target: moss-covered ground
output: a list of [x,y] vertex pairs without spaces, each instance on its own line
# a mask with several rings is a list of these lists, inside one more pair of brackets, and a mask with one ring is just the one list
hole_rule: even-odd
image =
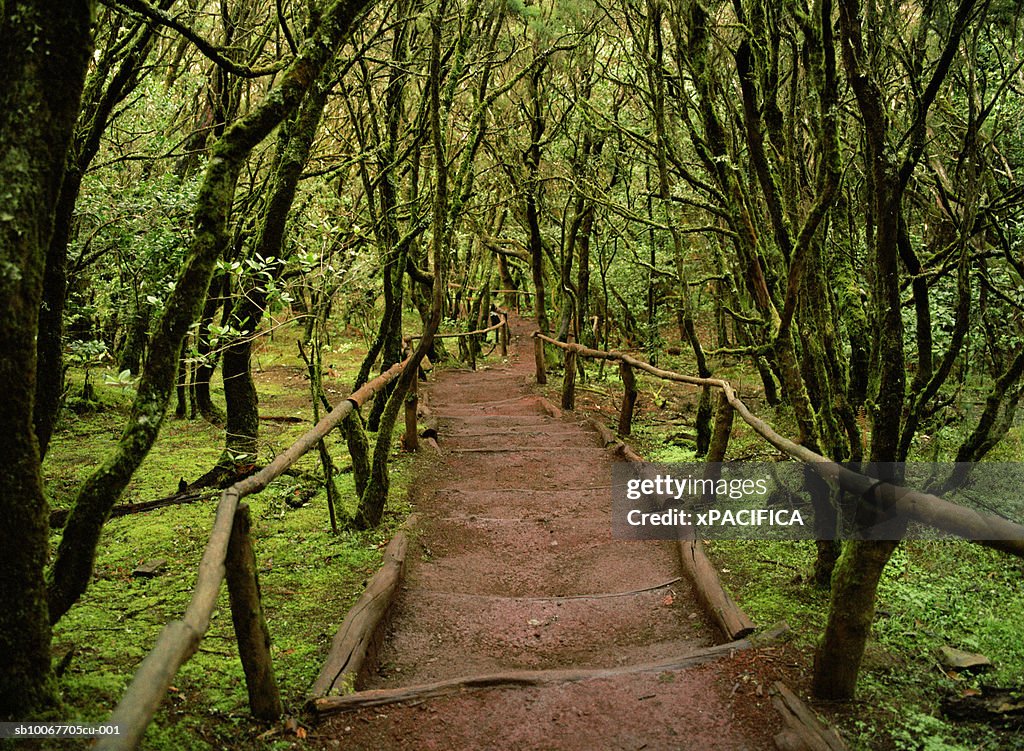
[[[854,703],[820,708],[839,727],[853,749],[1024,749],[1022,735],[981,724],[952,722],[940,712],[941,699],[970,694],[985,685],[1024,690],[1024,569],[1022,561],[963,541],[906,541],[887,567],[879,592],[876,619]],[[54,649],[68,718],[98,722],[107,716],[164,623],[182,615],[213,516],[213,499],[112,520],[106,525],[91,589],[54,629]],[[379,562],[381,548],[403,516],[411,463],[399,457],[393,465],[393,496],[381,530],[331,535],[317,458],[309,456],[299,464],[299,476],[283,477],[251,501],[261,586],[273,641],[272,653],[287,712],[300,719],[305,693],[318,672],[335,629]],[[251,721],[225,593],[201,649],[180,671],[144,742],[145,749],[274,749],[300,746],[296,734]],[[827,615],[828,594],[809,585],[814,556],[813,542],[717,542],[708,547],[727,587],[759,625],[788,621],[800,662],[792,668],[792,682],[806,690],[815,646]],[[131,389],[93,373],[100,403],[66,411],[45,466],[53,506],[65,507],[76,485],[112,446],[124,420]],[[296,356],[294,337],[284,328],[262,342],[255,361],[261,399],[263,459],[271,458],[308,427],[311,413],[305,369]],[[222,430],[199,420],[167,420],[157,443],[122,500],[141,501],[171,495],[181,479],[191,480],[207,470],[221,453]],[[641,392],[632,441],[648,459],[669,462],[693,461],[693,421],[697,397],[693,390],[639,376]],[[325,385],[332,400],[344,397],[365,351],[364,343],[336,336],[324,353]],[[622,392],[614,368],[599,376],[592,362],[577,394],[577,405],[614,423]],[[785,435],[794,433],[791,415],[758,401],[757,379],[739,364],[720,363],[715,374],[729,378],[752,407]],[[976,676],[942,670],[935,653],[943,645],[983,653],[994,662],[993,670]],[[779,456],[737,421],[727,458],[770,462]],[[1018,426],[991,455],[998,461],[1020,461],[1024,454],[1024,433]],[[137,564],[158,558],[168,561],[159,576],[147,579],[130,575]],[[354,507],[355,496],[350,473],[337,476],[341,498]],[[949,427],[932,435],[928,459],[939,441],[955,446],[957,437]],[[662,357],[660,366],[692,373],[686,357]],[[338,466],[348,464],[344,444],[332,437],[329,446]],[[556,402],[560,375],[552,372],[549,389]]]
[[[1017,730],[953,721],[941,713],[942,699],[972,695],[985,685],[1013,689],[1024,702],[1024,561],[970,542],[913,540],[902,543],[887,567],[879,588],[875,622],[859,681],[857,701],[843,705],[817,706],[838,727],[852,749],[907,751],[1024,749],[1024,734]],[[792,682],[805,693],[809,688],[815,647],[826,622],[829,593],[810,585],[815,556],[814,542],[714,541],[707,546],[725,585],[757,624],[768,626],[784,620],[791,626],[793,646],[803,658],[792,668]],[[696,462],[693,438],[698,392],[693,388],[657,380],[638,372],[639,398],[630,442],[651,462]],[[577,392],[577,405],[615,426],[622,390],[615,368],[588,363],[588,377]],[[783,408],[771,409],[761,398],[757,374],[735,362],[718,362],[714,375],[729,379],[752,409],[784,435],[796,435],[792,414]],[[727,460],[776,461],[781,455],[736,419]],[[974,675],[943,669],[936,654],[943,645],[984,654],[994,662],[991,670]],[[949,426],[930,435],[929,446],[915,460],[950,460],[935,447],[938,441],[954,451],[965,428]],[[1018,424],[988,458],[996,462],[1024,460],[1024,429]],[[691,357],[661,355],[658,366],[684,373],[695,373]],[[562,374],[557,365],[549,376],[548,395],[557,403]]]
[[[106,719],[164,624],[181,616],[188,602],[215,511],[215,491],[202,500],[110,520],[105,527],[90,589],[54,628],[53,651],[68,719],[94,722]],[[300,721],[305,695],[320,669],[336,629],[378,565],[383,546],[406,515],[411,461],[395,450],[390,503],[382,526],[375,531],[331,533],[319,462],[315,452],[299,462],[297,476],[284,476],[249,500],[263,602],[272,640],[272,657],[286,712]],[[209,632],[195,656],[183,666],[146,735],[142,748],[205,751],[209,749],[281,749],[301,744],[294,724],[263,725],[249,718],[246,689],[224,588]],[[130,389],[94,372],[98,402],[65,412],[44,468],[54,508],[66,507],[77,485],[112,446],[122,426],[131,396]],[[305,368],[296,355],[295,332],[283,328],[261,342],[254,364],[261,402],[261,430],[261,461],[269,460],[310,427],[312,414]],[[122,503],[150,500],[174,494],[181,480],[192,481],[215,464],[224,442],[223,430],[199,419],[179,421],[168,416],[159,439],[122,499]],[[324,353],[325,386],[335,402],[346,395],[366,349],[337,337]],[[356,499],[351,472],[336,477],[340,496],[354,512]],[[158,575],[149,579],[131,576],[138,564],[157,559],[167,561]],[[349,464],[343,439],[332,435],[327,442],[338,468]],[[214,385],[214,399],[223,407],[221,391]]]

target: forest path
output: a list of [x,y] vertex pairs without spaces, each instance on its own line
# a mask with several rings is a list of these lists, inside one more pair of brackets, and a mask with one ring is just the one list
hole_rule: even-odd
[[[572,415],[554,417],[534,385],[532,323],[512,317],[512,345],[504,362],[494,354],[479,370],[446,370],[426,390],[444,455],[418,478],[413,494],[417,522],[407,556],[407,573],[373,671],[359,689],[406,687],[461,677],[526,670],[627,667],[679,657],[714,643],[714,635],[681,572],[674,545],[666,542],[630,542],[611,539],[611,457],[594,431]],[[688,669],[641,672],[540,686],[491,688],[344,714],[324,721],[310,740],[331,749],[767,749],[780,724],[768,701],[766,681],[751,654],[738,654]]]

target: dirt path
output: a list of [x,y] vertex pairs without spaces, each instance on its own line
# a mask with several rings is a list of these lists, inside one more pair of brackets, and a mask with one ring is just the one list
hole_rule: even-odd
[[[430,408],[438,419],[443,457],[434,471],[420,479],[414,496],[418,521],[404,585],[394,609],[377,668],[360,689],[402,687],[459,677],[517,670],[625,667],[681,656],[714,643],[715,637],[681,575],[674,548],[668,543],[615,541],[610,536],[611,459],[592,430],[571,416],[551,417],[533,386],[532,344],[527,323],[515,320],[509,360],[478,371],[446,371],[427,390]],[[331,749],[769,749],[779,724],[768,705],[765,662],[740,654],[686,670],[653,672],[526,688],[494,688],[338,716],[322,724],[311,740]]]

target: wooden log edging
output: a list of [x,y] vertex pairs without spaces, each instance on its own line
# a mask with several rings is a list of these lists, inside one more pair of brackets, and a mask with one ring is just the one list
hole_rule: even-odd
[[602,440],[604,447],[611,450],[626,461],[634,463],[643,463],[644,459],[638,454],[626,443],[618,438],[605,424],[598,420],[593,418],[588,418],[586,422],[598,433]]
[[[742,638],[754,632],[756,628],[755,624],[726,591],[700,540],[693,535],[691,527],[691,537],[678,540],[677,547],[680,563],[687,578],[693,586],[698,599],[706,612],[710,616],[727,640],[732,641]],[[606,448],[611,448],[625,460],[634,463],[644,463],[643,459],[627,444],[615,436],[609,428],[599,421],[589,417],[588,422],[600,435]]]
[[561,419],[563,415],[562,409],[560,408],[544,396],[540,396],[539,399],[540,406],[547,415],[555,419]]
[[780,435],[767,423],[753,414],[743,401],[739,399],[730,383],[722,379],[689,376],[661,369],[623,353],[594,350],[575,343],[568,344],[534,332],[534,339],[564,349],[573,348],[579,356],[610,361],[625,362],[635,369],[641,370],[662,379],[696,386],[720,388],[730,405],[747,425],[771,445],[793,458],[810,466],[824,479],[834,482],[848,492],[875,501],[894,514],[900,514],[926,525],[961,537],[977,544],[1024,558],[1024,526],[995,515],[983,513],[925,492],[882,482],[858,473]]
[[405,559],[408,546],[408,531],[414,523],[414,517],[410,517],[390,541],[385,550],[381,566],[368,583],[362,595],[347,613],[333,640],[325,663],[309,692],[309,701],[335,693],[344,693],[355,688],[368,653],[393,601],[404,574]]
[[781,681],[776,681],[773,685],[772,704],[782,718],[784,727],[773,739],[778,751],[847,751],[847,746],[837,732],[820,721],[813,711],[802,701]]
[[694,535],[692,526],[690,530],[692,536],[688,539],[679,539],[677,547],[681,564],[688,578],[693,584],[697,595],[703,606],[728,639],[737,639],[752,633],[756,628],[755,624],[724,589],[717,571],[708,557],[701,541]]
[[436,682],[392,689],[380,689],[364,691],[344,696],[321,697],[312,702],[311,709],[322,716],[368,708],[453,695],[469,690],[510,687],[532,687],[575,682],[634,674],[686,669],[739,651],[758,648],[778,639],[790,630],[784,622],[762,634],[698,650],[687,654],[649,663],[613,668],[522,670],[459,677]]
[[234,484],[222,492],[207,545],[204,550],[192,595],[182,619],[169,622],[161,631],[154,646],[137,669],[128,688],[107,721],[120,727],[120,735],[101,736],[94,747],[99,751],[119,751],[136,748],[178,670],[198,649],[201,640],[208,630],[225,574],[225,562],[236,511],[242,498],[260,491],[294,464],[299,458],[312,449],[354,409],[358,408],[378,390],[400,375],[409,360],[405,359],[365,384],[336,407],[311,429],[260,471]]

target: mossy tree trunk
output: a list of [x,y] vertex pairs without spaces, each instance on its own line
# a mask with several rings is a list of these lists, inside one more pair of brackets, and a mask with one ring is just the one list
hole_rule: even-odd
[[[431,312],[418,345],[397,382],[382,410],[377,437],[369,467],[369,474],[362,492],[353,522],[358,529],[367,529],[377,526],[382,518],[389,492],[390,480],[387,464],[390,457],[392,432],[399,413],[413,380],[418,378],[419,364],[431,346],[442,317],[445,299],[444,251],[447,247],[448,174],[445,143],[441,120],[441,37],[447,2],[441,0],[431,19],[431,38],[427,90],[429,101],[431,142],[433,147],[435,184],[432,217],[433,238],[432,242],[434,274]],[[348,429],[350,440],[356,439],[357,444],[361,442],[361,428],[354,420]]]
[[152,315],[151,307],[145,302],[140,301],[130,317],[126,337],[118,355],[118,369],[123,370],[129,370],[133,375],[139,373],[144,359],[146,340]]
[[[785,398],[795,414],[801,444],[837,459],[847,459],[846,438],[832,415],[834,402],[840,402],[845,385],[844,351],[827,338],[835,328],[833,308],[826,290],[820,290],[822,227],[835,199],[840,173],[837,121],[837,73],[831,21],[832,4],[828,0],[815,4],[812,13],[792,16],[801,33],[791,41],[795,49],[789,61],[793,68],[789,75],[808,106],[801,111],[813,117],[813,139],[795,141],[797,129],[787,127],[778,100],[778,80],[786,61],[780,55],[786,10],[755,0],[733,4],[740,24],[746,33],[733,54],[742,100],[742,126],[753,182],[747,184],[729,163],[742,157],[731,153],[725,122],[716,109],[716,69],[711,65],[709,15],[698,2],[691,6],[688,22],[689,40],[676,56],[693,71],[703,135],[688,121],[689,131],[708,172],[715,177],[732,228],[740,278],[746,281],[746,292],[760,319],[733,310],[732,315],[741,327],[752,326],[750,349],[770,396],[775,388],[763,356],[769,352]],[[786,155],[807,152],[815,179],[794,183],[789,177]],[[822,539],[835,536],[834,507],[825,500],[815,505],[815,521]],[[819,547],[815,579],[828,582],[834,560],[834,546],[826,539]],[[759,188],[764,210],[761,216],[751,211]],[[817,332],[825,343],[812,342]],[[677,35],[684,24],[676,18]]]
[[[248,468],[257,462],[259,426],[258,395],[252,373],[251,360],[255,335],[270,302],[269,284],[278,280],[285,265],[276,262],[253,278],[244,280],[231,308],[228,324],[243,333],[228,345],[223,356],[222,369],[227,415],[225,449],[217,468],[228,477],[236,476],[240,467]],[[285,260],[288,256],[285,240],[288,216],[293,205],[299,180],[307,162],[317,133],[327,99],[334,82],[334,67],[329,65],[310,89],[294,118],[282,125],[279,134],[268,199],[263,209],[258,232],[250,255],[256,258]]]
[[[963,0],[950,20],[950,28],[929,83],[916,102],[916,112],[902,158],[892,148],[890,115],[884,107],[888,99],[871,67],[869,50],[878,40],[864,36],[878,34],[879,29],[865,27],[860,0],[839,0],[839,26],[846,72],[864,124],[867,157],[870,165],[871,209],[875,223],[871,254],[875,274],[871,301],[877,317],[874,346],[870,460],[877,463],[894,462],[898,459],[904,422],[906,378],[899,266],[904,191],[925,146],[927,113],[953,60],[975,1]],[[826,629],[815,655],[814,693],[821,698],[848,700],[854,697],[858,671],[873,621],[875,593],[883,570],[899,542],[888,540],[848,541],[833,574],[831,604]],[[921,19],[924,28],[931,19]]]
[[[384,308],[377,336],[362,365],[355,386],[359,386],[367,380],[377,358],[381,358],[381,373],[402,359],[402,319],[405,277],[412,238],[402,239],[399,212],[400,175],[409,162],[398,158],[405,111],[405,89],[408,78],[411,7],[417,4],[411,0],[404,0],[398,4],[397,14],[403,20],[395,27],[391,43],[391,56],[395,64],[391,67],[382,102],[378,102],[374,88],[367,79],[360,91],[373,122],[383,121],[383,129],[374,127],[356,132],[362,147],[377,154],[377,175],[373,180],[366,164],[361,165],[360,171],[371,212],[376,218],[373,229],[381,257]],[[375,396],[367,417],[367,427],[377,432],[386,402],[394,387],[389,384]]]
[[540,65],[528,78],[527,116],[531,135],[530,144],[523,157],[528,174],[524,188],[526,204],[526,220],[528,231],[528,250],[531,261],[531,271],[534,288],[534,312],[538,328],[544,335],[550,332],[550,324],[547,314],[543,239],[540,227],[540,194],[541,188],[540,169],[546,124],[544,115],[543,78],[546,65]]
[[25,719],[57,706],[58,700],[50,659],[51,634],[44,573],[49,547],[49,510],[40,475],[40,451],[34,427],[37,374],[37,337],[47,251],[53,233],[56,208],[92,46],[90,34],[92,2],[80,0],[56,4],[34,0],[14,0],[3,5],[0,29],[0,142],[5,150],[0,161],[0,315],[0,377],[6,389],[4,407],[0,414],[0,580],[0,720]]
[[[660,0],[648,0],[648,13],[650,20],[650,47],[647,74],[653,97],[651,112],[656,136],[655,153],[657,166],[658,190],[664,221],[668,225],[673,244],[673,257],[678,279],[678,298],[677,315],[681,336],[685,338],[694,353],[699,378],[710,378],[712,374],[694,324],[694,305],[691,297],[684,246],[677,222],[670,212],[672,190],[669,174],[669,142],[666,129],[666,84],[664,76],[664,45],[662,37],[663,7]],[[710,387],[703,387],[696,414],[696,456],[705,456],[711,444],[713,407]]]
[[[391,451],[393,430],[413,380],[418,377],[419,365],[423,357],[434,348],[435,336],[444,313],[447,282],[446,254],[452,243],[457,223],[473,191],[474,181],[474,160],[486,131],[486,112],[495,95],[487,95],[492,61],[481,70],[476,96],[477,105],[469,121],[469,135],[461,147],[461,158],[457,168],[449,175],[447,137],[446,132],[457,85],[468,63],[467,55],[474,37],[465,31],[461,33],[450,56],[448,79],[443,88],[441,44],[447,1],[441,0],[431,19],[430,53],[426,88],[429,117],[429,136],[433,155],[434,191],[430,223],[433,276],[431,310],[420,341],[384,407],[369,468],[369,473],[354,520],[356,528],[365,529],[378,525],[386,505],[389,488],[388,461]],[[460,28],[471,28],[481,11],[479,2],[470,0]],[[493,22],[487,42],[493,53],[505,15],[500,12]],[[493,60],[491,55],[485,54],[484,59]]]
[[[119,23],[110,24],[104,46],[86,80],[74,135],[66,164],[54,218],[54,229],[48,245],[43,291],[43,303],[40,307],[37,348],[38,364],[34,423],[41,454],[45,456],[61,405],[64,373],[63,350],[64,316],[67,293],[67,253],[73,230],[74,213],[85,173],[99,149],[101,138],[115,107],[137,87],[143,65],[157,35],[157,26],[141,20],[128,28]],[[126,367],[140,360],[150,313],[144,308],[136,310],[136,315],[144,314],[146,319],[139,345]],[[172,0],[163,0],[162,5],[169,6]],[[137,363],[131,370],[137,372]]]
[[192,391],[193,409],[208,422],[218,427],[226,424],[226,416],[223,410],[213,402],[211,394],[211,383],[221,356],[213,351],[210,329],[221,306],[222,301],[228,297],[230,289],[227,279],[223,277],[217,277],[212,280],[194,336],[195,348],[195,359],[191,367],[192,377],[191,387]]
[[850,541],[845,544],[833,576],[828,619],[824,633],[815,655],[813,692],[819,698],[844,700],[852,698],[866,643],[870,634],[875,612],[875,597],[880,575],[892,553],[898,545],[898,541]]

